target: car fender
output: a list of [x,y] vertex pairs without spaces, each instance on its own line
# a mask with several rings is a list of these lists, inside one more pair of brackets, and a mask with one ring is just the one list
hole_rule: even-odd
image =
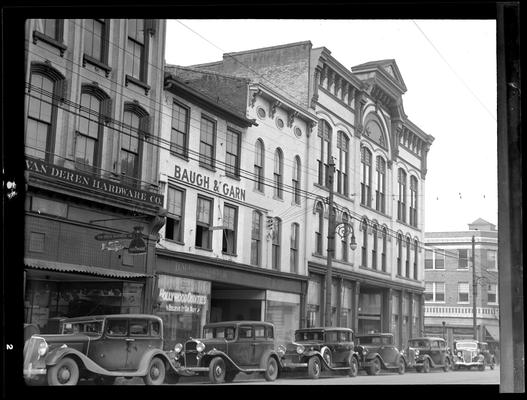
[[279,368],[282,368],[282,363],[280,358],[277,353],[273,350],[269,349],[264,352],[260,360],[260,368],[262,369],[266,369],[268,360],[271,357],[275,358],[277,362]]
[[47,356],[45,360],[47,366],[53,366],[66,357],[71,357],[75,359],[78,363],[84,366],[88,370],[95,373],[105,375],[112,375],[113,373],[101,367],[81,352],[75,349],[67,347],[62,347]]
[[238,371],[242,371],[242,367],[241,369],[224,351],[218,350],[214,348],[209,351],[205,354],[203,356],[201,361],[201,365],[205,366],[209,365],[211,360],[215,357],[219,357],[223,358],[226,363],[230,366],[238,370]]
[[426,359],[430,362],[429,363],[431,368],[435,368],[436,365],[430,355],[427,354],[423,356],[423,362],[425,358]]

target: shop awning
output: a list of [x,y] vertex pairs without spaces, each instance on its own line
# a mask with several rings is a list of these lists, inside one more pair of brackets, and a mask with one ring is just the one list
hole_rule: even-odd
[[495,341],[499,342],[499,326],[485,326],[485,328],[489,336],[490,335]]
[[26,267],[35,269],[74,273],[79,273],[116,278],[139,278],[152,277],[152,275],[130,272],[85,265],[58,262],[54,261],[38,260],[37,259],[25,258],[24,261]]

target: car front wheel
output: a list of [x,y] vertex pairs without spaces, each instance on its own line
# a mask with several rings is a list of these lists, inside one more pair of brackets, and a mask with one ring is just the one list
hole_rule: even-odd
[[428,359],[425,359],[423,363],[422,370],[425,373],[429,373],[430,371],[430,363]]
[[356,358],[352,356],[350,359],[350,367],[348,373],[349,376],[352,377],[356,377],[358,373],[358,363]]
[[215,384],[219,384],[225,382],[226,369],[224,360],[220,357],[214,357],[210,363],[209,368],[209,379],[211,383]]
[[445,358],[445,363],[443,369],[444,372],[448,372],[449,371],[451,367],[451,363],[449,358]]
[[47,375],[48,385],[52,386],[69,385],[77,385],[79,378],[79,368],[77,364],[71,357],[66,357],[57,362],[57,364],[49,368]]
[[264,375],[266,381],[275,381],[278,375],[278,365],[276,359],[273,357],[269,357]]
[[403,358],[400,358],[398,366],[398,374],[402,374],[401,375],[405,373],[405,362]]
[[165,377],[165,373],[166,371],[164,362],[160,358],[156,357],[150,361],[149,366],[147,370],[147,375],[144,376],[143,379],[146,385],[160,385],[164,383]]
[[321,369],[321,363],[320,359],[316,356],[314,356],[309,359],[308,364],[308,376],[313,379],[318,379],[320,375]]
[[367,371],[368,375],[378,375],[381,369],[381,363],[379,359],[377,358],[376,358],[372,361],[372,365],[368,367]]

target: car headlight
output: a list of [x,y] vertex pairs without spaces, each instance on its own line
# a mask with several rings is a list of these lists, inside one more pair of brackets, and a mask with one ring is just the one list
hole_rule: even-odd
[[198,352],[199,353],[203,352],[205,348],[205,344],[201,342],[198,342],[196,346],[196,349]]
[[303,345],[298,345],[296,349],[297,354],[301,354],[303,353],[305,349]]
[[418,349],[416,349],[415,352],[415,356],[419,356],[419,352],[420,353]]
[[47,353],[49,347],[46,341],[43,341],[39,343],[38,350],[38,354],[41,358],[42,357]]
[[368,353],[368,349],[367,348],[363,348],[362,351],[362,353],[364,356]]
[[459,351],[457,352],[457,356],[461,358],[462,357],[462,353],[463,352]]
[[281,357],[285,354],[286,350],[285,346],[283,345],[279,345],[277,349],[277,352],[280,357]]
[[183,348],[183,345],[181,343],[177,343],[174,348],[174,350],[176,353],[177,354],[181,352]]

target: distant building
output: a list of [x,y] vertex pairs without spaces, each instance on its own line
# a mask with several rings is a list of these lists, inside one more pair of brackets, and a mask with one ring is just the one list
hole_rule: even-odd
[[476,296],[476,310],[477,340],[488,341],[491,348],[499,345],[499,304],[498,281],[498,233],[495,225],[480,218],[468,225],[467,231],[435,232],[425,232],[425,240],[427,247],[425,259],[425,331],[427,335],[444,336],[451,345],[454,339],[473,338],[473,293],[472,236],[475,240]]

